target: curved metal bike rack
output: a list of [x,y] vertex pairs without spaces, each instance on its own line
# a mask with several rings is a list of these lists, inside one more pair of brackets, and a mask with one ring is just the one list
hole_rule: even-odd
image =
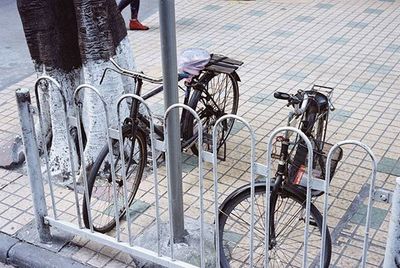
[[[43,153],[44,153],[47,172],[47,176],[49,183],[49,187],[51,194],[51,198],[54,218],[58,219],[56,205],[54,195],[52,176],[50,170],[48,150],[43,130],[44,129],[43,122],[43,116],[41,107],[40,102],[39,93],[40,83],[43,81],[49,81],[54,84],[60,93],[63,101],[64,106],[65,118],[67,115],[67,107],[64,94],[63,93],[60,85],[56,80],[49,76],[44,74],[38,78],[35,83],[34,90],[35,88],[35,97],[39,115],[39,124],[41,129],[41,133],[40,138],[44,147]],[[68,137],[68,143],[70,149],[71,147],[70,140]],[[70,158],[72,163],[72,158]],[[77,201],[77,194],[76,199]]]
[[250,229],[250,267],[253,267],[253,254],[252,254],[254,247],[253,239],[254,235],[254,204],[255,175],[256,171],[255,160],[255,133],[249,123],[240,116],[229,114],[231,115],[225,115],[219,118],[216,122],[213,128],[212,136],[213,150],[212,158],[213,168],[214,187],[215,211],[215,225],[216,247],[216,266],[220,268],[220,256],[219,256],[221,248],[220,242],[219,227],[219,215],[218,192],[218,175],[217,170],[218,166],[217,137],[217,127],[225,120],[229,119],[233,119],[242,122],[247,128],[250,134],[251,138],[251,166],[250,170],[251,198],[251,215],[253,215],[251,218]]
[[[167,120],[169,113],[173,110],[178,108],[182,108],[190,112],[196,120],[198,122],[197,126],[198,132],[198,147],[199,155],[198,159],[199,175],[199,185],[200,219],[200,253],[201,267],[204,268],[205,266],[204,255],[205,257],[204,248],[204,206],[203,201],[204,183],[203,160],[203,127],[201,123],[201,120],[197,113],[190,107],[184,104],[177,103],[172,105],[165,111],[164,118],[164,127],[165,148],[168,148],[168,133]],[[174,244],[173,237],[173,227],[172,214],[170,211],[169,215],[170,219],[170,231],[171,259],[175,260],[174,256],[174,252],[173,245]],[[171,195],[171,191],[168,191],[169,206],[169,210],[171,210],[171,204],[172,200]],[[170,179],[168,179],[168,185],[170,188]],[[169,161],[166,161],[168,166]]]
[[[288,131],[294,132],[305,141],[308,150],[307,163],[307,191],[304,236],[304,246],[303,267],[307,267],[307,261],[310,211],[311,203],[311,190],[316,189],[324,192],[324,204],[322,230],[321,252],[319,256],[319,264],[323,268],[325,253],[330,179],[321,180],[313,177],[312,171],[313,153],[312,144],[301,130],[291,127],[282,127],[273,131],[268,138],[266,165],[257,163],[255,157],[255,132],[247,121],[236,115],[225,115],[218,119],[212,130],[212,153],[203,150],[203,127],[199,116],[192,108],[183,104],[176,104],[169,107],[164,113],[164,141],[156,140],[154,118],[149,106],[141,97],[134,94],[125,94],[117,100],[118,129],[112,128],[106,103],[97,89],[90,85],[84,84],[77,87],[73,94],[75,110],[71,112],[66,95],[56,80],[45,74],[36,79],[34,90],[39,114],[39,120],[41,131],[44,126],[44,117],[40,100],[41,83],[45,81],[58,89],[63,106],[63,111],[65,115],[70,162],[72,173],[76,208],[79,227],[75,224],[59,220],[59,212],[56,207],[53,180],[50,170],[49,156],[43,130],[40,136],[43,145],[52,204],[54,218],[44,215],[45,223],[58,227],[65,227],[65,231],[85,237],[128,253],[133,253],[138,256],[157,263],[172,267],[194,267],[189,264],[175,259],[172,221],[170,217],[174,216],[169,212],[170,222],[170,256],[162,256],[160,242],[161,228],[157,164],[155,156],[152,161],[154,179],[157,237],[157,251],[148,250],[134,245],[132,233],[131,215],[127,213],[129,244],[119,240],[121,235],[118,203],[116,191],[116,175],[114,166],[113,141],[119,140],[119,151],[124,152],[124,140],[121,119],[121,105],[124,100],[133,99],[144,105],[149,117],[150,127],[151,152],[154,157],[158,148],[165,152],[168,144],[168,135],[167,118],[172,110],[181,108],[190,112],[197,122],[199,156],[198,161],[199,172],[200,220],[200,266],[205,268],[204,213],[204,161],[208,162],[213,164],[215,229],[216,245],[216,266],[220,268],[220,254],[221,250],[219,228],[218,179],[218,155],[217,148],[218,128],[224,120],[230,119],[241,122],[245,125],[251,137],[250,168],[251,205],[250,234],[250,248],[249,265],[253,266],[254,262],[253,253],[254,249],[255,203],[255,178],[257,174],[266,176],[265,219],[265,244],[264,266],[268,268],[269,240],[270,197],[272,157],[271,157],[273,142],[278,133]],[[109,154],[109,160],[111,164],[112,189],[115,207],[116,234],[114,238],[94,231],[90,205],[88,184],[83,152],[82,132],[80,115],[82,106],[80,93],[83,89],[92,91],[101,101],[105,113]],[[361,263],[361,267],[366,267],[367,253],[369,242],[371,219],[371,212],[375,190],[375,184],[377,173],[377,160],[369,147],[360,141],[346,140],[337,143],[330,149],[326,161],[326,171],[325,178],[331,178],[331,161],[336,149],[346,145],[352,145],[360,147],[369,155],[372,163],[372,171],[370,177],[370,184]],[[88,212],[90,231],[83,226],[77,187],[77,167],[73,160],[73,143],[70,127],[76,127],[78,132],[79,150],[81,157],[81,168]],[[128,195],[126,170],[125,163],[127,159],[124,153],[121,153],[124,205],[128,209]],[[168,206],[170,212],[172,199],[170,191],[168,191]],[[170,187],[170,179],[167,186]],[[318,261],[316,257],[313,263]]]
[[[266,192],[269,193],[270,191],[271,169],[272,162],[272,158],[271,156],[272,152],[273,138],[279,133],[285,131],[289,131],[294,132],[302,138],[305,142],[307,146],[308,153],[307,168],[307,183],[306,206],[306,223],[304,233],[304,248],[303,263],[303,267],[307,267],[308,238],[309,232],[310,207],[311,203],[312,174],[313,151],[311,142],[303,132],[297,128],[291,127],[280,127],[272,132],[268,140],[267,157],[267,169]],[[269,250],[269,216],[270,208],[269,210],[270,200],[270,194],[266,194],[266,207],[265,211],[266,215],[265,220],[266,220],[265,231],[265,255],[264,262],[265,268],[269,266],[268,262]]]
[[[363,143],[359,141],[351,140],[347,140],[336,143],[331,149],[328,154],[326,162],[326,178],[330,178],[331,168],[331,160],[333,156],[334,151],[338,148],[345,145],[355,145],[364,149],[371,158],[372,166],[371,182],[369,192],[367,213],[366,220],[366,226],[363,245],[363,251],[361,267],[365,267],[366,263],[368,244],[369,236],[369,232],[371,217],[371,211],[373,200],[373,195],[375,187],[376,176],[377,172],[377,161],[372,151],[368,146]],[[324,202],[323,227],[323,234],[321,248],[322,248],[320,262],[320,267],[323,267],[322,262],[324,257],[324,253],[326,236],[326,230],[328,211],[328,196],[330,183],[330,179],[325,179],[325,197]]]
[[88,212],[89,223],[91,232],[94,232],[93,228],[93,224],[90,205],[89,192],[87,182],[87,178],[86,169],[85,165],[83,148],[81,123],[80,118],[82,103],[80,102],[80,98],[79,93],[83,90],[89,90],[94,92],[96,96],[100,99],[105,112],[106,122],[107,129],[106,129],[109,151],[109,160],[111,164],[111,173],[113,189],[114,204],[115,204],[114,208],[116,224],[116,230],[117,228],[116,237],[117,241],[120,241],[120,235],[119,231],[120,227],[119,214],[118,204],[116,194],[116,183],[114,163],[114,158],[112,152],[113,151],[111,138],[110,133],[111,125],[110,127],[109,115],[107,105],[99,91],[94,86],[87,84],[82,84],[77,87],[74,92],[73,97],[76,107],[76,125],[78,132],[79,147],[81,158],[81,169],[83,174],[83,178],[85,191],[86,200]]
[[[118,131],[118,138],[120,146],[120,152],[124,151],[123,146],[123,140],[121,120],[120,111],[121,104],[123,100],[128,99],[134,99],[140,102],[140,104],[143,104],[150,118],[150,138],[151,144],[150,144],[152,155],[153,155],[152,164],[154,179],[156,210],[157,241],[161,240],[160,239],[160,235],[159,208],[158,176],[156,159],[153,157],[156,155],[155,148],[154,118],[149,106],[142,97],[135,94],[124,94],[118,99],[117,104]],[[125,154],[121,153],[122,169],[122,175],[124,186],[124,193],[125,207],[128,208],[128,201],[125,165]],[[127,213],[126,215],[128,223],[128,227],[129,241],[130,247],[133,244],[131,230],[131,220],[130,213]],[[161,252],[160,243],[157,243],[157,250],[158,256],[161,256]]]

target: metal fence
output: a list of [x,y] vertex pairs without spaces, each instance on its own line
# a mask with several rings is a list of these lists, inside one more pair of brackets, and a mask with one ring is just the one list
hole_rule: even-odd
[[[154,118],[149,105],[140,97],[133,94],[127,94],[119,98],[117,102],[117,128],[111,126],[107,105],[96,88],[85,84],[78,87],[74,93],[74,111],[69,111],[65,97],[57,81],[47,76],[41,76],[35,84],[36,103],[38,108],[40,125],[43,129],[43,121],[39,95],[40,83],[46,81],[54,86],[59,92],[64,104],[65,122],[68,141],[70,162],[73,185],[75,214],[77,219],[73,221],[60,220],[54,189],[47,148],[43,149],[45,166],[47,170],[46,175],[50,192],[52,215],[48,215],[41,167],[32,114],[32,106],[29,93],[25,88],[17,90],[17,98],[27,161],[28,173],[30,179],[39,235],[42,241],[51,241],[49,226],[54,226],[66,232],[92,240],[157,264],[169,267],[197,267],[186,261],[176,259],[174,246],[169,246],[169,254],[162,253],[161,236],[160,195],[158,187],[160,183],[155,155],[157,150],[165,152],[168,141],[167,137],[168,127],[165,122],[171,111],[175,109],[185,109],[192,114],[197,121],[199,150],[198,169],[200,224],[199,257],[200,261],[197,265],[201,267],[210,266],[205,259],[205,246],[204,191],[204,162],[212,163],[214,186],[214,212],[215,262],[211,266],[220,267],[220,254],[221,250],[219,226],[220,199],[218,187],[219,177],[219,164],[217,156],[217,126],[213,130],[213,152],[202,151],[203,138],[201,121],[196,112],[189,107],[182,104],[177,104],[168,108],[164,115],[164,132],[165,141],[157,140],[154,130]],[[86,170],[84,158],[81,157],[80,168],[77,167],[72,159],[73,138],[69,130],[73,127],[77,129],[80,155],[83,156],[84,145],[82,141],[83,132],[80,120],[81,108],[80,93],[84,90],[89,90],[95,93],[101,101],[106,119],[106,125],[107,141],[109,152],[113,152],[113,141],[119,141],[119,151],[124,152],[124,140],[122,126],[121,104],[125,101],[135,99],[142,103],[150,122],[149,137],[152,156],[152,171],[155,207],[155,212],[154,216],[158,242],[155,250],[145,248],[135,243],[131,224],[132,220],[130,213],[126,213],[128,241],[122,241],[119,211],[116,189],[116,172],[111,164],[111,169],[114,204],[113,212],[116,224],[114,237],[94,231],[90,206],[88,206],[89,228],[85,228],[82,217],[82,210],[83,194],[86,198],[86,203],[90,204]],[[327,224],[328,212],[329,179],[323,180],[312,177],[312,168],[313,154],[312,145],[308,138],[300,130],[290,127],[279,128],[273,131],[269,137],[266,152],[266,163],[256,163],[255,152],[256,136],[251,126],[241,117],[234,115],[225,115],[216,122],[216,126],[228,119],[243,122],[250,134],[251,139],[250,168],[251,205],[251,217],[249,237],[249,267],[254,267],[253,259],[254,247],[254,202],[256,175],[262,175],[266,177],[264,248],[264,266],[269,267],[269,240],[270,195],[269,195],[272,162],[271,155],[274,138],[281,132],[294,132],[304,140],[308,150],[307,194],[305,216],[304,241],[304,251],[301,266],[307,268],[310,264],[307,258],[310,216],[311,190],[319,190],[324,192],[323,226],[321,245],[320,267],[323,265],[326,236],[325,228]],[[364,237],[361,267],[365,267],[370,238],[369,233],[373,196],[376,195],[375,184],[377,169],[377,161],[371,150],[364,144],[358,141],[346,140],[336,144],[330,149],[326,163],[326,178],[330,178],[330,168],[332,155],[336,148],[348,145],[358,146],[365,150],[370,157],[372,165],[365,232]],[[125,154],[121,152],[123,191],[123,205],[129,208],[125,166]],[[83,180],[83,192],[78,191],[77,171],[81,169]],[[170,228],[169,233],[170,245],[174,244],[173,238],[172,213],[169,213]],[[114,155],[109,153],[110,163],[115,163]],[[168,190],[168,207],[170,208],[172,199]],[[40,138],[45,145],[43,134]]]

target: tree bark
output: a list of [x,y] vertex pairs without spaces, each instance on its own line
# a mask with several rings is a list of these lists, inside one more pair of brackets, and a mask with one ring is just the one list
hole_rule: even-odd
[[[123,66],[130,69],[134,69],[134,63],[123,19],[117,8],[115,0],[17,0],[18,7],[31,56],[35,64],[45,66],[48,74],[59,82],[66,97],[69,111],[73,111],[73,93],[77,86],[83,82],[92,85],[98,89],[106,102],[111,122],[115,122],[116,114],[116,97],[133,89],[133,82],[116,74],[109,73],[103,83],[99,85],[100,78],[104,69],[111,66],[108,58],[112,57]],[[65,178],[70,172],[70,162],[68,148],[67,132],[72,130],[66,129],[63,105],[58,91],[50,86],[48,94],[44,93],[42,99],[42,105],[47,128],[51,129],[52,142],[50,151],[51,169],[54,174],[61,174]],[[97,155],[106,142],[106,129],[105,114],[100,102],[93,92],[85,90],[82,95],[83,101],[82,121],[87,139],[84,155],[86,166],[91,166]],[[74,157],[73,161],[77,162],[77,148],[72,148]]]

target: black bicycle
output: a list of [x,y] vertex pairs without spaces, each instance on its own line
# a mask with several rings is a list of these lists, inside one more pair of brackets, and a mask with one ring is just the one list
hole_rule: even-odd
[[[273,153],[272,157],[278,159],[275,177],[271,180],[270,197],[269,242],[269,266],[274,267],[302,267],[304,242],[304,230],[306,219],[306,203],[305,172],[308,152],[304,141],[297,134],[295,139],[291,141],[291,133],[285,131],[285,135],[276,137],[276,148],[280,148],[280,153]],[[326,157],[332,145],[325,142],[326,133],[329,111],[334,109],[330,100],[333,89],[326,87],[314,85],[310,91],[299,91],[293,95],[275,91],[274,98],[286,100],[295,110],[289,114],[288,126],[296,126],[299,118],[298,128],[310,139],[313,146],[313,176],[325,180],[325,169]],[[219,220],[220,248],[221,267],[241,267],[247,264],[249,257],[249,244],[251,196],[251,188],[249,184],[236,190],[226,198],[220,207]],[[263,267],[265,254],[264,236],[265,228],[265,205],[266,183],[265,179],[255,183],[254,247],[253,258],[255,267]],[[319,265],[319,258],[321,250],[322,230],[322,215],[315,205],[311,204],[310,213],[307,262],[313,267]],[[324,267],[328,267],[330,262],[332,246],[328,227],[325,249]],[[342,156],[342,150],[336,150],[332,162],[331,179],[338,163]],[[313,200],[324,192],[312,190]]]
[[[208,150],[212,150],[211,130],[214,124],[220,117],[226,114],[236,114],[238,109],[239,97],[238,81],[240,81],[236,71],[243,63],[221,55],[211,55],[209,63],[200,72],[185,83],[184,103],[196,111],[200,117],[204,130],[203,146]],[[89,200],[90,206],[86,203],[86,195],[83,199],[83,217],[85,226],[89,229],[89,220],[88,209],[90,208],[93,226],[94,230],[104,233],[113,229],[116,225],[112,182],[111,165],[109,161],[109,148],[106,143],[92,166],[88,179]],[[128,207],[132,204],[140,184],[147,161],[147,146],[150,142],[149,136],[150,122],[140,110],[140,103],[135,98],[130,105],[130,113],[123,123],[122,130],[126,178],[128,194]],[[181,148],[190,148],[194,153],[198,154],[197,141],[197,124],[192,114],[184,110],[181,114]],[[140,73],[123,69],[111,60],[115,68],[107,68],[104,72],[102,81],[106,72],[110,70],[135,79],[136,85],[135,94],[141,97],[145,100],[163,91],[162,85],[141,96],[143,81],[162,84],[162,79],[156,79]],[[113,150],[114,168],[116,176],[117,198],[120,220],[126,213],[126,208],[124,203],[121,155],[119,141],[115,139],[112,144]],[[218,134],[218,149],[225,149],[225,141],[231,130],[234,122],[230,119],[220,128]],[[162,140],[164,139],[163,127],[156,125],[154,129],[157,136]],[[188,78],[188,73],[179,73],[178,79]]]

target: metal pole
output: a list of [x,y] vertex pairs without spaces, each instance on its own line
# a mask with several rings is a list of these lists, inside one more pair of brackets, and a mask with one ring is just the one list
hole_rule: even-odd
[[47,209],[44,190],[41,168],[39,153],[33,119],[31,111],[31,102],[29,90],[25,88],[16,89],[16,96],[22,133],[28,173],[30,181],[37,228],[39,236],[41,242],[46,243],[51,241],[50,226],[45,223],[44,219],[47,214]]
[[384,261],[383,268],[400,267],[400,178],[396,178],[396,186],[392,200],[391,217],[390,216],[389,230],[387,238],[387,242]]
[[[182,242],[185,234],[184,225],[183,205],[182,186],[182,175],[181,152],[180,133],[179,112],[176,108],[167,119],[168,129],[167,137],[168,141],[168,147],[166,148],[167,158],[167,173],[169,184],[169,189],[172,199],[172,207],[170,212],[173,216],[172,218],[173,236],[174,242]],[[166,110],[170,106],[179,102],[178,93],[177,61],[176,42],[175,15],[175,0],[159,0],[159,14],[160,34],[162,58],[163,77],[164,89],[164,105]]]

